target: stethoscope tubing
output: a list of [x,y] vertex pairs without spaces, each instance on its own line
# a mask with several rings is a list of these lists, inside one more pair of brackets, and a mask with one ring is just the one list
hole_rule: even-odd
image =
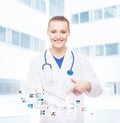
[[49,69],[52,69],[52,65],[49,63],[47,63],[46,55],[47,51],[47,49],[44,53],[44,58],[45,62],[42,66],[42,70],[44,70],[45,65],[47,65],[51,68]]
[[[73,69],[72,71],[75,59],[74,54],[71,50],[72,58],[72,63],[70,68],[67,72],[68,75],[72,75],[73,73]],[[52,65],[51,64],[47,62],[46,53],[47,55],[47,49],[44,53],[44,58],[45,62],[42,66],[42,69],[43,71],[46,65],[50,67],[50,69],[52,69]]]

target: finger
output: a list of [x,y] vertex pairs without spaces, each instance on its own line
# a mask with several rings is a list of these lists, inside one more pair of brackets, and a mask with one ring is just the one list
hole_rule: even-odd
[[65,94],[68,95],[71,93],[71,90],[70,90]]
[[71,77],[71,82],[75,84],[78,83],[73,79]]
[[77,96],[81,95],[81,93],[75,93],[76,97]]
[[70,89],[67,93],[67,95],[74,91],[74,87]]

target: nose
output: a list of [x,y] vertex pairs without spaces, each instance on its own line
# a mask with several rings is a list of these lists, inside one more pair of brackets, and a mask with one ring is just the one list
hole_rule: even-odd
[[59,34],[58,32],[56,35],[56,38],[60,38],[61,36],[60,32]]

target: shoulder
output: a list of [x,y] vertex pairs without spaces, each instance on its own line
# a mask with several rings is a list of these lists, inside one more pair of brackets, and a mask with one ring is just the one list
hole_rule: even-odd
[[74,57],[74,60],[79,63],[84,63],[89,61],[88,58],[89,57],[87,57],[79,51],[77,50],[71,49],[69,50],[73,53]]

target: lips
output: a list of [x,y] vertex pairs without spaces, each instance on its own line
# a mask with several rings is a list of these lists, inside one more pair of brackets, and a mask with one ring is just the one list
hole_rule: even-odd
[[55,40],[55,42],[59,44],[60,43],[64,41],[62,40]]

